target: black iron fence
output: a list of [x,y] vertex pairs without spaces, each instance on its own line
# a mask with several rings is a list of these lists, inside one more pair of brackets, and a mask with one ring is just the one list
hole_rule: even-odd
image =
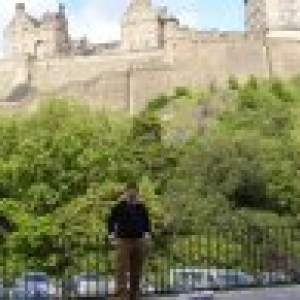
[[[146,246],[147,252],[141,284],[141,291],[146,294],[190,292],[194,290],[209,289],[231,289],[255,287],[283,284],[295,284],[300,282],[300,230],[296,228],[271,227],[262,229],[254,227],[233,231],[228,228],[209,227],[205,229],[199,230],[197,234],[188,233],[154,234]],[[114,279],[116,246],[111,244],[106,236],[81,237],[68,236],[67,233],[54,239],[31,241],[31,248],[22,240],[18,249],[12,248],[10,239],[2,238],[0,262],[0,295],[13,299],[18,291],[17,286],[21,284],[25,277],[39,281],[47,280],[51,286],[53,297],[69,298],[96,292],[98,297],[103,296],[113,295],[115,291]],[[80,290],[76,285],[80,280],[84,282],[86,287]]]

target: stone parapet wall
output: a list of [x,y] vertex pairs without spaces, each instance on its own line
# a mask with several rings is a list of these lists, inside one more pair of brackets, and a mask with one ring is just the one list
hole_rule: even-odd
[[[38,98],[44,99],[55,96],[77,98],[95,108],[103,108],[128,111],[133,113],[143,109],[149,100],[163,93],[169,92],[179,86],[195,86],[206,85],[212,82],[224,82],[232,75],[243,80],[252,75],[260,77],[269,77],[272,70],[272,75],[287,77],[298,74],[300,70],[300,41],[275,38],[264,39],[256,36],[249,36],[238,33],[223,35],[213,35],[213,38],[202,42],[202,36],[208,33],[201,33],[199,40],[193,40],[186,38],[183,42],[180,36],[175,36],[171,39],[163,50],[128,52],[122,53],[116,52],[104,55],[56,58],[30,61],[32,62],[0,60],[0,98],[12,87],[17,73],[24,71],[24,77],[27,65],[30,76],[30,87],[36,93],[31,102],[37,103]],[[14,106],[2,103],[0,109],[4,110]],[[20,99],[20,104],[23,109],[26,105]]]

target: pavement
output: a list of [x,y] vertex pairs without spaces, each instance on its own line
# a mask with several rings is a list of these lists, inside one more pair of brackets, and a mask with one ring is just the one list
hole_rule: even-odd
[[222,294],[215,294],[214,300],[223,300],[227,299],[234,300],[300,300],[300,286],[295,286],[297,287],[265,288],[267,289],[250,290],[238,291],[230,292]]
[[[245,290],[226,292],[219,293],[215,292],[213,300],[300,300],[300,284],[299,286],[287,287],[278,287],[259,289]],[[173,299],[182,300],[188,300],[191,295],[180,295],[173,297],[160,297],[155,300],[175,300]]]

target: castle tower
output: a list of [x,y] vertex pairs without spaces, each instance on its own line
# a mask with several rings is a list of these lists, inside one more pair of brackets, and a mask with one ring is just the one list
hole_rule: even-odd
[[262,32],[266,33],[270,36],[287,37],[298,38],[300,35],[300,0],[245,0],[246,30],[252,32]]
[[155,10],[152,6],[151,0],[131,0],[130,4],[122,20],[121,27],[121,46],[123,50],[130,51],[140,51],[158,48],[162,47],[163,26],[159,16],[159,12]]
[[24,3],[17,3],[15,6],[15,13],[12,19],[6,27],[4,31],[5,52],[6,56],[17,57],[26,57],[28,56],[38,58],[51,57],[63,54],[64,55],[68,54],[70,50],[70,41],[68,31],[68,21],[65,14],[65,7],[61,3],[59,6],[58,12],[47,12],[39,19],[34,18],[26,12],[25,5]]
[[16,3],[15,7],[15,11],[16,15],[21,15],[25,13],[25,4],[23,3]]
[[32,55],[34,51],[34,42],[32,37],[36,35],[36,28],[39,25],[37,20],[29,15],[26,11],[25,4],[23,3],[16,3],[14,15],[12,19],[9,23],[4,30],[4,35],[5,51],[7,56],[14,57],[26,57]]
[[130,2],[130,6],[144,6],[151,7],[151,0],[131,0]]
[[267,27],[266,8],[266,4],[265,0],[246,0],[244,1],[245,5],[245,25],[246,31],[258,33],[261,32],[265,32],[265,31]]

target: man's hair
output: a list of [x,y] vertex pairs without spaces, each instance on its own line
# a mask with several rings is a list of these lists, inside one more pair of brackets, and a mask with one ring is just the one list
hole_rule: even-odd
[[127,182],[126,187],[127,191],[128,189],[135,190],[137,191],[138,189],[138,184],[137,186],[136,182],[132,181],[133,182]]

